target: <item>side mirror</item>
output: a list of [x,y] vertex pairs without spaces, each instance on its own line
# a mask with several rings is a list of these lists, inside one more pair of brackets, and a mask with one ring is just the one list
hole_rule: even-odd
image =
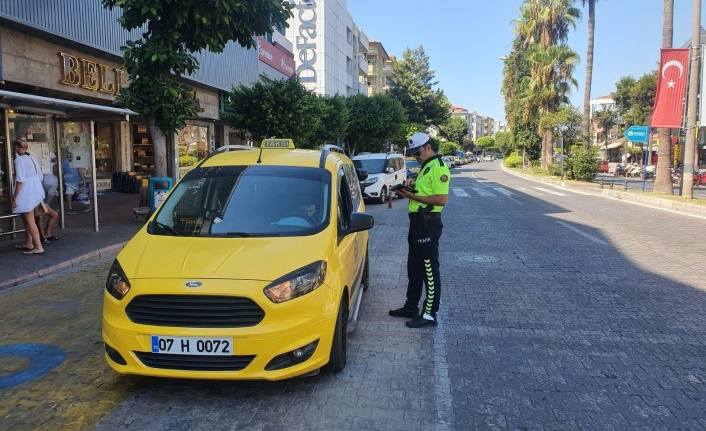
[[387,169],[387,173],[389,174],[394,173],[394,169],[392,167],[388,167]]
[[361,181],[361,182],[367,179],[369,174],[368,173],[367,171],[359,169],[356,169],[357,176],[359,181]]
[[371,229],[374,225],[374,220],[373,216],[366,213],[354,212],[351,215],[350,220],[349,227],[346,233],[350,233],[362,231]]

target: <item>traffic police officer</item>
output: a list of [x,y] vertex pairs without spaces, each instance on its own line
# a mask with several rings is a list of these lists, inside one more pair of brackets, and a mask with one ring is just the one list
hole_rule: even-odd
[[[450,173],[449,169],[440,156],[434,152],[429,136],[424,133],[415,133],[408,141],[407,156],[414,156],[422,165],[416,180],[408,180],[410,188],[394,190],[398,195],[409,199],[409,213],[410,223],[408,237],[408,255],[407,266],[408,278],[407,299],[404,307],[388,311],[391,316],[411,318],[406,324],[409,328],[419,328],[437,325],[436,316],[439,306],[441,289],[439,263],[439,242],[442,232],[441,212],[448,200]],[[420,313],[419,304],[424,286],[426,286],[426,296]]]

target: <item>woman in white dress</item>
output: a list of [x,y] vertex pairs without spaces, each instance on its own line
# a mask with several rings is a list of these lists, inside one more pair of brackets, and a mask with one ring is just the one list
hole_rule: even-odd
[[20,138],[14,142],[14,146],[17,156],[14,161],[16,181],[15,190],[11,205],[12,207],[12,212],[21,214],[27,233],[27,243],[23,246],[24,254],[28,255],[43,254],[44,250],[40,239],[39,232],[35,222],[34,210],[43,200],[45,195],[42,183],[43,176],[39,162],[32,156],[27,153],[28,146],[25,138]]

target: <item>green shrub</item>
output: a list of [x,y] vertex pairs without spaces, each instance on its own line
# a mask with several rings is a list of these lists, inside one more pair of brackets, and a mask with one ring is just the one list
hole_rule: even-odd
[[560,164],[555,164],[547,167],[547,173],[552,176],[556,176],[561,177],[562,173],[562,168]]
[[521,167],[522,165],[522,157],[518,155],[511,155],[504,159],[505,166],[509,168],[514,168]]
[[591,181],[595,178],[597,171],[596,150],[592,148],[585,149],[581,146],[575,146],[571,148],[570,164],[569,162],[570,178],[581,181]]
[[195,165],[198,161],[197,157],[185,155],[187,156],[180,156],[179,159],[179,166],[182,167],[187,167]]

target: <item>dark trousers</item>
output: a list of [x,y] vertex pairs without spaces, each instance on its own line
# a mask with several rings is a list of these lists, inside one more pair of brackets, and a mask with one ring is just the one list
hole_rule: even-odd
[[418,309],[423,289],[426,286],[426,296],[420,313],[435,316],[439,308],[441,289],[439,262],[439,240],[441,236],[443,227],[441,219],[437,216],[425,224],[420,215],[410,214],[410,224],[408,236],[408,258],[407,262],[408,282],[406,308],[411,309]]

